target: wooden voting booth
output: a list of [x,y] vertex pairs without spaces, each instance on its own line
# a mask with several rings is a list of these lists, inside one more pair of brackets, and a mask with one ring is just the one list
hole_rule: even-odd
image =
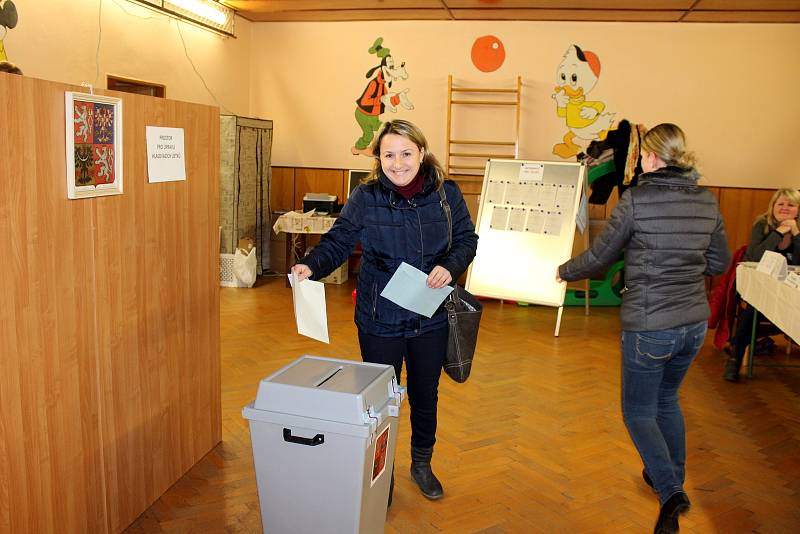
[[515,160],[489,160],[486,165],[476,227],[479,237],[477,254],[468,274],[466,288],[476,295],[559,307],[554,335],[558,335],[566,288],[566,284],[556,282],[557,267],[571,257],[577,215],[583,189],[585,167],[577,163]]
[[[85,91],[81,87],[0,73],[0,101],[4,126],[0,131],[0,229],[5,257],[0,264],[0,276],[6,283],[0,310],[0,533],[120,533],[221,439],[218,219],[219,111],[214,107],[123,93],[95,92],[121,98],[124,190],[118,195],[68,200],[65,166],[65,91]],[[182,128],[184,132],[186,181],[148,183],[145,126]]]

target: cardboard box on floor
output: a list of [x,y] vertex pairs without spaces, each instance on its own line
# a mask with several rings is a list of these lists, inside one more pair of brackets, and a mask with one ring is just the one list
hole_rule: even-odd
[[347,260],[327,277],[320,279],[321,282],[333,284],[342,284],[348,280],[348,266],[349,262]]

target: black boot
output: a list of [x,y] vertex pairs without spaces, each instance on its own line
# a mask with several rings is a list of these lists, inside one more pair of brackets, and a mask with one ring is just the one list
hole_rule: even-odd
[[739,372],[741,365],[741,361],[736,356],[732,356],[727,359],[723,376],[724,379],[730,382],[737,382],[739,379]]
[[679,532],[679,524],[678,519],[680,515],[687,512],[690,507],[690,502],[686,493],[681,490],[670,497],[661,507],[657,523],[655,527],[654,534],[674,534]]
[[435,500],[443,497],[443,489],[441,484],[432,471],[431,466],[431,461],[433,448],[420,448],[411,446],[411,455],[412,461],[410,470],[412,479],[417,483],[423,495],[429,499]]

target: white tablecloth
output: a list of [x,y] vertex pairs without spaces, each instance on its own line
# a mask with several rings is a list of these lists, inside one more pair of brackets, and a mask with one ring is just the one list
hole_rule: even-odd
[[280,232],[311,234],[324,234],[331,228],[336,220],[335,217],[316,215],[313,210],[303,213],[297,211],[289,212],[282,215],[278,218],[272,228],[276,234]]
[[736,287],[743,299],[750,304],[796,342],[800,345],[800,290],[755,269],[756,263],[739,264],[736,273]]

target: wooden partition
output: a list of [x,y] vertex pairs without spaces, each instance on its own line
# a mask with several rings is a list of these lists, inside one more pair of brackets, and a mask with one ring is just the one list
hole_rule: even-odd
[[[302,197],[307,192],[322,192],[339,195],[347,186],[347,170],[282,167],[274,167],[271,205],[273,210],[283,210],[302,209]],[[714,186],[709,188],[718,198],[726,229],[731,250],[747,244],[754,219],[765,210],[774,189],[731,188]],[[458,182],[473,220],[476,221],[483,176],[461,175],[452,175],[453,179]],[[591,237],[595,237],[611,214],[618,201],[616,188],[605,205],[589,205]]]
[[[0,178],[0,243],[3,296],[0,302],[0,533],[41,532],[118,533],[126,527],[221,439],[219,336],[218,223],[219,121],[217,108],[122,93],[102,92],[123,98],[124,194],[69,201],[66,194],[64,92],[82,88],[0,73]],[[147,125],[184,128],[187,182],[147,183],[145,131]]]

